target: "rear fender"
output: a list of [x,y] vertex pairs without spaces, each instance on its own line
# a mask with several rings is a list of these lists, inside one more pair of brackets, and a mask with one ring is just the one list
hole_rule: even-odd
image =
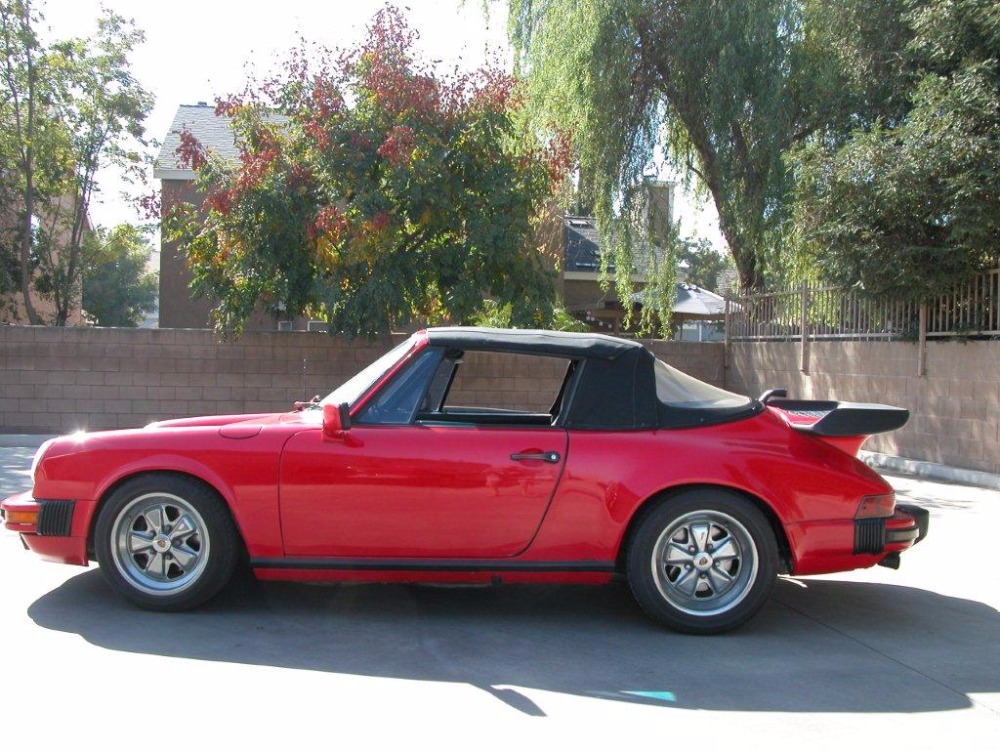
[[650,497],[640,505],[632,516],[620,543],[616,560],[616,571],[623,574],[626,570],[626,562],[628,551],[632,538],[646,516],[662,503],[669,502],[671,498],[690,490],[717,490],[734,495],[741,496],[763,513],[773,531],[779,553],[779,572],[784,573],[790,572],[792,568],[792,558],[789,541],[785,529],[773,507],[761,498],[742,490],[722,485],[699,484],[677,486]]

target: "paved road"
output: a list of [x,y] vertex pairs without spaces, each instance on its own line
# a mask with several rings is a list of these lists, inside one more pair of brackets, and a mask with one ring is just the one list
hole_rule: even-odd
[[[770,603],[750,625],[730,635],[708,638],[682,636],[658,629],[642,615],[623,586],[459,589],[393,586],[319,587],[239,581],[207,608],[184,615],[157,615],[134,610],[112,595],[97,571],[43,563],[23,551],[15,534],[0,533],[1,718],[56,747],[118,745],[197,747],[219,742],[250,747],[291,745],[367,747],[391,741],[469,748],[510,746],[512,741],[606,748],[636,742],[675,747],[826,747],[867,746],[995,748],[1000,746],[1000,571],[995,533],[1000,527],[1000,492],[890,476],[899,494],[932,510],[930,539],[905,555],[902,567],[806,579],[781,579]],[[6,493],[26,485],[32,449],[0,447],[0,485]]]

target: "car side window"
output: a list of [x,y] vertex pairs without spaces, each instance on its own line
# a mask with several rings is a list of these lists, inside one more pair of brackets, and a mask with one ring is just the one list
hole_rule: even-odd
[[427,392],[429,383],[441,359],[442,353],[440,349],[429,348],[423,351],[401,372],[396,375],[391,382],[384,386],[366,406],[355,421],[360,424],[401,425],[410,423]]
[[416,418],[421,422],[471,425],[550,426],[557,420],[566,392],[566,385],[574,372],[574,361],[560,357],[469,350],[464,352],[449,351],[443,358]]

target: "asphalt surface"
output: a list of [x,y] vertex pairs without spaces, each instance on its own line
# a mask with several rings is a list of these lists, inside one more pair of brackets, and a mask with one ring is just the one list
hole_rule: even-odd
[[[601,748],[636,741],[674,747],[824,747],[867,746],[1000,748],[1000,570],[995,532],[1000,526],[1000,492],[890,475],[900,497],[931,509],[929,539],[903,555],[902,567],[779,581],[770,603],[746,628],[720,637],[689,637],[663,631],[644,617],[624,586],[457,588],[261,584],[243,577],[202,610],[180,615],[155,615],[123,604],[106,586],[98,570],[43,563],[23,550],[16,534],[0,532],[1,719],[44,747],[105,747],[123,742],[151,746],[248,746],[372,747],[391,741],[468,748],[553,744]],[[32,447],[0,447],[0,491],[5,495],[27,487]]]

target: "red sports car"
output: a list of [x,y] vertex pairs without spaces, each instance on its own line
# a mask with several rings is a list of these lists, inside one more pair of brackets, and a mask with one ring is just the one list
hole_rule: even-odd
[[868,434],[902,427],[909,412],[883,405],[788,400],[774,391],[757,400],[709,386],[659,361],[639,343],[599,335],[440,327],[417,333],[322,399],[298,405],[294,412],[178,419],[134,429],[65,436],[45,443],[34,460],[33,490],[3,501],[4,523],[45,559],[83,565],[96,559],[112,587],[137,606],[170,612],[199,606],[221,590],[242,560],[265,580],[485,583],[605,583],[624,576],[645,612],[672,629],[693,633],[719,633],[748,621],[767,600],[777,574],[808,575],[899,563],[899,554],[926,535],[928,513],[917,507],[897,505],[892,487],[854,456]]

